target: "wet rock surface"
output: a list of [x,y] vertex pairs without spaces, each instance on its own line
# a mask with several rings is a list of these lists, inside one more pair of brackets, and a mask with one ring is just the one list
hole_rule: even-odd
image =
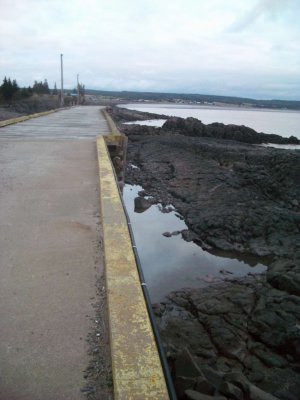
[[173,204],[178,212],[183,216],[192,234],[191,238],[204,246],[209,246],[226,251],[233,251],[271,257],[277,256],[289,258],[291,253],[300,252],[300,208],[297,204],[300,200],[300,152],[279,150],[217,139],[187,137],[180,135],[165,135],[149,136],[141,134],[129,136],[128,153],[128,161],[138,167],[127,171],[127,182],[134,184],[141,184],[148,193],[164,204]]
[[206,395],[221,396],[232,399],[273,399],[269,394],[281,399],[298,399],[300,379],[300,331],[299,327],[300,311],[300,298],[277,289],[268,284],[264,275],[231,280],[202,289],[190,289],[171,293],[164,303],[153,305],[161,337],[172,365],[172,372],[179,400],[189,398],[184,391],[190,389]]
[[[142,185],[153,203],[172,204],[184,219],[189,229],[180,233],[185,240],[193,241],[208,251],[220,250],[237,254],[237,258],[249,255],[266,257],[270,265],[266,274],[236,279],[226,276],[224,283],[213,283],[203,289],[187,289],[170,293],[164,302],[153,306],[161,336],[166,349],[177,393],[179,399],[198,399],[207,400],[211,398],[265,400],[277,398],[284,400],[299,400],[300,370],[300,157],[300,152],[267,148],[222,138],[203,137],[194,132],[191,136],[186,133],[187,125],[183,123],[182,129],[168,120],[166,129],[135,126],[126,126],[125,131],[129,138],[127,161],[139,168],[127,168],[127,183]],[[187,121],[195,127],[199,122]]]

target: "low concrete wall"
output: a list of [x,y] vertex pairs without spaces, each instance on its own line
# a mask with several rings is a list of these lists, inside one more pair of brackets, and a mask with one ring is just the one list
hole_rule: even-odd
[[53,113],[59,111],[59,109],[55,109],[57,110],[51,110],[38,113],[36,113],[19,117],[6,120],[0,121],[0,127],[9,126],[7,125],[15,124],[21,122],[23,122],[30,119],[35,118]]
[[101,111],[103,114],[106,120],[110,130],[109,134],[105,136],[105,141],[108,147],[111,158],[116,174],[118,182],[119,188],[122,190],[125,183],[126,159],[128,138],[123,134],[119,130],[114,122],[106,110],[102,109]]
[[116,182],[112,164],[110,159],[104,137],[100,136],[97,140],[97,147],[99,167],[100,187],[100,197],[104,243],[104,247],[109,316],[113,379],[115,400],[154,400],[165,400],[169,399],[168,393],[160,361],[140,282],[131,241],[123,208]]
[[110,131],[112,135],[121,135],[121,134],[115,123],[112,119],[111,117],[106,110],[107,109],[103,109],[101,110],[104,116],[105,117],[109,127]]

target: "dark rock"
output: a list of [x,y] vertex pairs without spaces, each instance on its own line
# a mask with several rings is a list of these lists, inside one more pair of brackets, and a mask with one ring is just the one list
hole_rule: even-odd
[[162,315],[162,308],[160,304],[156,303],[157,304],[152,304],[152,309],[154,314],[158,317]]
[[162,235],[169,238],[170,237],[172,237],[172,233],[168,232],[164,232],[163,234],[162,232]]
[[142,197],[136,197],[134,200],[134,211],[138,213],[141,213],[145,211],[149,208],[150,208],[152,204],[149,201]]
[[[206,381],[218,391],[224,382],[228,382],[241,390],[246,397],[249,392],[250,385],[258,383],[266,392],[270,391],[274,395],[282,386],[285,381],[300,382],[299,374],[295,371],[300,370],[299,355],[300,331],[296,326],[300,316],[300,298],[275,289],[268,285],[264,276],[259,277],[254,276],[220,284],[204,289],[192,289],[175,292],[167,298],[169,302],[163,315],[163,328],[158,318],[158,326],[163,340],[173,344],[177,350],[177,354],[189,343],[190,353],[198,356],[193,358],[197,365],[201,367],[202,374],[200,379],[205,377]],[[176,307],[176,311],[168,312],[172,305]],[[201,368],[197,367],[194,377],[199,373]],[[196,386],[192,387],[200,391]]]
[[195,387],[196,383],[196,378],[187,377],[177,376],[176,379],[175,384],[175,388],[177,396],[179,399],[183,398],[185,394],[185,391],[189,389],[193,389]]
[[197,237],[197,235],[191,231],[189,230],[184,230],[180,233],[182,234],[182,238],[188,242],[190,242],[196,239]]
[[276,394],[279,399],[284,400],[299,400],[299,386],[295,387],[292,394],[291,391],[284,388],[278,391],[277,392]]
[[171,300],[173,300],[175,304],[179,306],[184,308],[188,308],[189,307],[189,303],[188,300],[187,300],[183,297],[179,295],[177,295]]
[[300,260],[279,259],[272,264],[267,273],[267,278],[269,283],[276,288],[282,290],[287,291],[288,293],[300,296]]
[[274,353],[269,352],[264,349],[260,348],[254,350],[254,354],[266,365],[269,367],[284,368],[288,363],[286,359]]
[[176,236],[182,233],[180,232],[182,231],[174,231],[172,232],[165,232],[164,231],[163,236],[168,237]]
[[218,391],[223,394],[230,398],[237,400],[243,400],[244,396],[242,390],[230,383],[223,381],[219,387]]
[[265,377],[265,376],[262,372],[256,371],[253,372],[249,374],[249,379],[251,382],[258,383],[263,381]]
[[232,372],[225,374],[224,379],[224,380],[229,382],[233,384],[237,387],[241,389],[244,393],[247,393],[248,392],[249,382],[244,375],[240,372]]
[[226,397],[222,396],[217,396],[219,395],[213,396],[208,395],[192,390],[187,390],[185,391],[186,397],[186,399],[191,400],[227,400]]
[[192,378],[196,378],[203,375],[202,374],[201,370],[199,367],[195,362],[191,354],[187,348],[185,348],[179,355],[176,360],[175,363],[175,370],[176,376]]
[[217,371],[211,368],[207,367],[202,367],[202,372],[206,379],[213,385],[216,390],[219,390],[219,387],[222,385],[223,381],[224,374]]
[[207,380],[204,376],[201,376],[197,378],[197,379],[195,387],[195,390],[204,394],[211,395],[213,395],[215,391],[215,387],[210,383]]
[[[300,142],[296,137],[285,138],[278,135],[259,133],[253,129],[245,126],[240,126],[232,124],[226,125],[222,123],[214,123],[206,125],[199,120],[191,117],[185,119],[178,117],[169,117],[162,127],[162,130],[174,133],[177,133],[188,136],[201,137],[210,137],[234,140],[246,143],[258,144],[265,143],[290,144],[299,144]],[[222,164],[226,166],[226,162]]]
[[268,393],[267,393],[256,386],[252,385],[249,385],[249,396],[250,400],[278,400],[278,398]]

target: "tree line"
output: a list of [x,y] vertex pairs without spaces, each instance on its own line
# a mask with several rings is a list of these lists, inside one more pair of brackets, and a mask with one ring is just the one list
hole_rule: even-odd
[[[54,88],[50,90],[47,80],[41,81],[34,81],[34,84],[32,86],[24,87],[20,87],[15,79],[7,78],[5,75],[2,85],[0,85],[0,103],[9,103],[13,101],[16,101],[31,97],[33,94],[44,95],[56,95],[60,99],[60,90],[57,89],[56,83],[54,84]],[[78,84],[78,87],[69,92],[65,93],[64,101],[65,105],[75,104],[79,101],[79,104],[83,104],[85,101],[85,86],[82,84]],[[79,93],[79,99],[78,98],[78,91]]]
[[9,102],[13,100],[18,100],[32,96],[34,94],[50,94],[57,95],[58,93],[56,86],[55,83],[54,88],[51,92],[46,78],[44,81],[39,82],[35,80],[33,86],[24,87],[20,87],[15,79],[8,78],[5,76],[2,84],[0,87],[0,102]]

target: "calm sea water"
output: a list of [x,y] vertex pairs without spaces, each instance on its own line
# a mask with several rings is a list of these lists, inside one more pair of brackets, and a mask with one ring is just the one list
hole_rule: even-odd
[[127,108],[141,111],[180,117],[186,118],[189,117],[194,117],[201,120],[205,124],[216,122],[221,122],[225,124],[233,124],[249,126],[259,132],[278,134],[285,137],[294,136],[300,139],[300,111],[274,110],[267,110],[255,109],[237,108],[209,106],[158,104],[127,104],[123,106]]

